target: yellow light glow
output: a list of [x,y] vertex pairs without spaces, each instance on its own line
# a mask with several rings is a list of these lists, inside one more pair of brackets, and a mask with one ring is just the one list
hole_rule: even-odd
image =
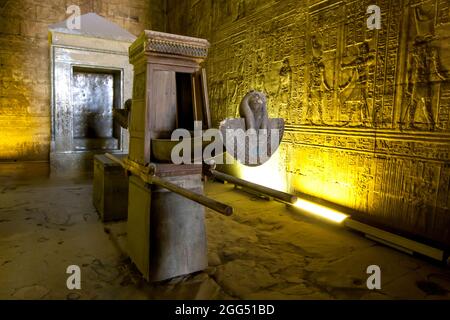
[[287,191],[286,175],[285,170],[282,166],[282,161],[280,161],[280,154],[278,149],[271,157],[267,162],[257,167],[250,167],[238,164],[239,173],[239,177],[244,180],[277,190],[282,191]]
[[341,223],[350,216],[347,215],[337,211],[309,201],[302,199],[298,199],[294,206],[309,213],[332,221],[337,223]]
[[[279,149],[267,162],[260,166],[256,167],[248,167],[238,163],[239,177],[244,180],[265,186],[280,191],[287,191],[287,182],[285,173],[286,171],[280,156]],[[299,199],[293,206],[311,214],[336,223],[341,223],[350,216],[340,212],[303,199]]]

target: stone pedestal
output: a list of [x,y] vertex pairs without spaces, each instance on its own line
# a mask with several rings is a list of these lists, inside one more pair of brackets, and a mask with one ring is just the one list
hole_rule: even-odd
[[[130,137],[128,163],[144,174],[147,169],[153,168],[156,177],[197,193],[203,194],[203,185],[201,177],[202,165],[173,165],[170,156],[173,144],[170,139],[172,132],[177,129],[194,130],[194,121],[203,121],[203,129],[210,128],[210,120],[205,71],[201,68],[201,64],[206,58],[209,45],[208,40],[145,30],[129,48],[129,60],[134,68],[133,93],[129,130]],[[129,182],[128,237],[128,248],[130,257],[148,281],[159,281],[205,269],[207,265],[207,249],[204,222],[204,208],[191,200],[153,185],[149,186],[139,177],[131,176]]]
[[101,219],[104,222],[119,220],[123,220],[127,218],[128,202],[128,179],[121,165],[115,162],[103,155],[96,155],[94,158],[94,171],[93,194],[93,203],[98,212]]
[[[131,258],[146,280],[155,282],[203,270],[207,267],[207,246],[204,219],[204,209],[201,205],[174,193],[153,185],[146,184],[138,177],[130,175],[129,184],[128,237],[128,252]],[[197,193],[203,194],[203,185],[200,172],[192,174],[164,176],[165,180]]]

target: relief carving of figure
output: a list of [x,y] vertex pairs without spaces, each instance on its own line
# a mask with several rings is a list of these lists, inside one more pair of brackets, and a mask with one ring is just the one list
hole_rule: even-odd
[[326,78],[326,71],[322,56],[323,54],[322,45],[318,37],[314,35],[311,39],[312,52],[313,56],[310,67],[310,75],[308,85],[309,90],[308,95],[309,100],[307,105],[306,116],[311,124],[316,124],[316,120],[318,120],[318,124],[324,124],[323,115],[325,93],[332,90]]
[[437,49],[432,47],[429,43],[430,37],[422,37],[418,36],[415,40],[409,54],[407,74],[406,99],[408,100],[407,114],[408,118],[408,128],[415,128],[415,119],[419,105],[423,112],[429,129],[433,130],[435,126],[435,122],[432,107],[432,77],[434,73],[440,80],[446,80],[447,78],[443,73],[441,68]]
[[279,84],[277,94],[280,104],[280,116],[284,118],[288,116],[286,112],[289,108],[290,96],[291,92],[292,76],[292,69],[289,62],[289,58],[283,59],[283,65],[280,70],[279,75]]
[[370,53],[369,43],[365,42],[361,44],[358,57],[351,62],[342,64],[342,70],[349,69],[353,69],[353,74],[349,81],[344,85],[340,87],[341,91],[349,89],[353,90],[349,96],[356,92],[355,98],[358,99],[360,107],[360,125],[370,125],[372,122],[372,118],[369,109],[369,104],[368,100],[369,94],[369,81],[370,67],[375,64],[375,59],[374,55]]
[[308,93],[309,102],[307,112],[307,117],[312,124],[315,124],[315,117],[314,113],[317,112],[318,116],[319,123],[322,124],[324,123],[323,118],[323,99],[325,91],[329,91],[332,90],[326,79],[325,66],[321,58],[313,57],[310,70],[309,89],[309,95]]

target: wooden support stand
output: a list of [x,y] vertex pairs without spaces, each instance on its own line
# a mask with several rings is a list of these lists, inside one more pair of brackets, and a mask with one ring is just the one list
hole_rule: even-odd
[[[211,125],[206,83],[206,74],[200,65],[207,56],[209,45],[208,40],[145,30],[129,48],[129,58],[134,67],[133,95],[129,128],[130,139],[128,160],[122,162],[123,167],[131,174],[129,182],[128,235],[128,249],[131,258],[147,280],[158,281],[198,271],[207,267],[207,248],[204,221],[204,205],[227,215],[232,214],[232,208],[204,196],[201,175],[202,165],[174,165],[171,161],[170,153],[173,144],[170,140],[172,132],[177,129],[194,130],[194,121],[203,121],[202,129],[208,129]],[[162,144],[163,152],[156,146]]]
[[[145,278],[149,281],[159,281],[205,269],[207,265],[207,246],[204,222],[204,210],[203,206],[184,197],[159,186],[146,184],[139,176],[131,175],[129,182],[128,241],[129,255]],[[196,174],[180,175],[180,170],[172,172],[171,176],[165,176],[163,180],[198,194],[203,194],[203,184],[201,180],[201,167]]]

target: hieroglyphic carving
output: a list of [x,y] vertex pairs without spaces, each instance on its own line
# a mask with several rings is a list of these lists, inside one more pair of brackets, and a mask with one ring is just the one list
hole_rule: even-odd
[[450,2],[447,0],[438,0],[437,2],[437,6],[436,13],[437,11],[436,23],[437,25],[450,23]]
[[[446,226],[434,224],[434,220],[440,219],[448,224],[448,219],[433,214],[434,204],[439,194],[439,209],[441,213],[448,211],[449,194],[444,192],[449,189],[449,171],[448,164],[436,162],[437,157],[436,148],[425,142],[393,141],[389,139],[379,140],[374,137],[352,137],[336,133],[330,137],[329,133],[321,135],[316,139],[311,135],[299,133],[286,133],[286,142],[294,146],[289,153],[290,164],[287,169],[292,176],[294,190],[305,191],[305,187],[311,194],[321,197],[326,193],[327,199],[337,202],[382,219],[392,224],[399,223],[403,229],[423,232],[423,234],[431,234],[432,230],[441,232],[445,231]],[[440,159],[448,159],[450,148],[445,142],[440,146],[447,149]],[[382,147],[376,148],[383,152],[373,152],[374,140]],[[424,156],[431,157],[428,159],[421,158]]]
[[391,156],[412,157],[422,159],[444,161],[450,157],[450,146],[444,137],[440,141],[427,140],[418,140],[412,135],[406,135],[401,138],[393,139],[389,137],[376,137],[375,134],[363,135],[355,133],[351,135],[337,131],[332,132],[328,131],[320,132],[309,130],[295,131],[286,133],[284,141],[294,146],[297,145],[319,145],[328,148],[336,148],[349,150],[386,156]]
[[[440,165],[412,159],[385,159],[381,158],[377,160],[377,181],[374,192],[374,200],[375,209],[381,212],[386,212],[394,205],[399,215],[404,217],[402,222],[410,229],[425,233],[434,227],[432,221],[434,217],[430,212],[437,193],[437,183],[439,175]],[[396,186],[395,190],[391,190],[390,184]],[[390,197],[389,201],[385,201],[387,197]]]
[[[213,118],[216,124],[225,118],[236,116],[240,99],[250,89],[264,91],[268,97],[269,117],[286,117],[286,131],[280,151],[281,165],[288,173],[291,190],[309,193],[356,209],[401,229],[420,233],[450,243],[449,185],[450,181],[450,85],[448,74],[450,67],[450,55],[447,45],[450,33],[449,0],[346,0],[272,1],[236,0],[226,1],[194,0],[210,2],[213,10],[210,37],[212,44],[207,67],[210,87],[210,98]],[[366,10],[371,3],[381,7],[382,25],[381,30],[368,30]],[[435,124],[427,120],[427,108],[423,103],[430,92],[431,116]],[[418,37],[429,37],[422,50],[414,46]],[[427,65],[432,72],[420,73],[420,63]],[[432,91],[421,89],[422,85]]]
[[437,118],[437,124],[439,129],[443,131],[449,131],[450,127],[450,83],[447,82],[440,85],[439,106],[439,110]]

